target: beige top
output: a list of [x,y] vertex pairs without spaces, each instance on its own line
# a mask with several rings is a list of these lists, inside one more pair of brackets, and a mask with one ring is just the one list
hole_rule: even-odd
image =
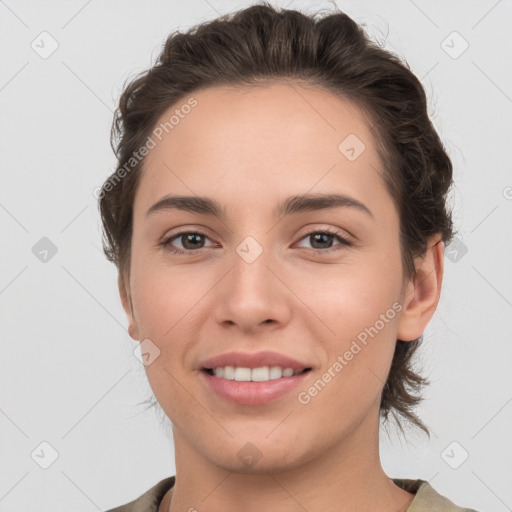
[[[428,482],[423,480],[401,479],[397,479],[393,478],[392,480],[396,485],[405,490],[416,495],[405,512],[478,512],[473,509],[460,507],[438,493],[434,489]],[[175,475],[162,480],[136,499],[126,504],[107,511],[105,512],[158,512],[159,505],[167,491],[172,488],[175,482]]]

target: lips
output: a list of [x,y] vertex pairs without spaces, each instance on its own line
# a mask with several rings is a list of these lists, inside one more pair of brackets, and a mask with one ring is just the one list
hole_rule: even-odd
[[307,382],[311,379],[311,372],[305,372],[289,377],[283,377],[278,379],[259,382],[230,380],[210,375],[206,369],[199,373],[199,379],[205,386],[209,393],[205,395],[207,401],[219,398],[225,402],[229,402],[238,406],[262,406],[287,397],[291,400],[290,396],[293,390],[301,385],[305,387]]
[[272,351],[261,351],[256,353],[238,352],[232,352],[221,354],[203,361],[200,365],[199,369],[204,370],[210,370],[216,368],[229,366],[249,368],[253,369],[268,366],[279,366],[283,368],[291,368],[294,370],[300,370],[311,369],[312,365],[307,363],[301,362],[288,356]]

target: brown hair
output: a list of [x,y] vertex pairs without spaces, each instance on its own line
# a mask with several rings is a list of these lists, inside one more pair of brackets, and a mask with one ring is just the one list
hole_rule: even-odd
[[[351,101],[371,120],[371,130],[379,149],[385,172],[383,177],[400,215],[400,240],[405,278],[410,279],[415,275],[414,258],[425,253],[429,237],[438,233],[446,244],[454,236],[450,212],[446,204],[446,194],[452,182],[452,164],[428,116],[426,96],[420,81],[399,58],[371,40],[356,22],[339,10],[321,17],[316,14],[310,16],[296,10],[275,8],[266,1],[198,25],[184,33],[176,32],[169,36],[155,65],[134,79],[123,90],[112,126],[111,143],[118,160],[118,168],[104,183],[98,196],[103,228],[103,248],[108,259],[115,264],[126,283],[130,270],[133,203],[144,161],[132,158],[146,142],[160,116],[171,106],[194,91],[217,85],[252,87],[275,81],[298,83],[319,87]],[[418,393],[429,381],[413,371],[412,357],[422,340],[421,336],[412,342],[397,341],[390,372],[381,397],[380,410],[385,421],[391,411],[403,432],[399,416],[406,418],[429,435],[428,429],[411,410],[422,400]]]

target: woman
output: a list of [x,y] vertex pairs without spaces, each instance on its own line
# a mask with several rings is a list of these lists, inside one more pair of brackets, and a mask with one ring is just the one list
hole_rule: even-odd
[[445,198],[452,181],[452,164],[427,114],[426,97],[420,82],[400,60],[371,42],[355,22],[340,11],[317,19],[262,3],[169,37],[156,65],[125,87],[113,128],[119,169],[104,182],[100,198],[105,254],[119,269],[119,290],[132,338],[139,341],[148,379],[158,402],[172,422],[177,474],[161,481],[134,501],[110,511],[150,512],[252,510],[293,511],[297,510],[466,511],[438,493],[427,481],[388,478],[379,460],[379,421],[393,414],[429,432],[413,411],[426,380],[413,371],[411,359],[439,302],[443,273],[443,249],[454,233]]

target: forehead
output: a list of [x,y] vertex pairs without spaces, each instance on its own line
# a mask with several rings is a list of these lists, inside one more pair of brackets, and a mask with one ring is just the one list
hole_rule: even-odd
[[[382,166],[367,120],[353,103],[320,88],[275,83],[263,86],[249,87],[218,86],[193,92],[167,109],[155,126],[160,128],[159,137],[154,137],[155,145],[146,158],[143,168],[143,175],[136,198],[136,205],[148,207],[167,193],[215,196],[222,202],[230,203],[239,195],[250,201],[268,201],[273,193],[277,197],[304,193],[312,189],[316,192],[346,192],[371,202],[375,193],[383,193]],[[196,106],[189,108],[182,107],[189,104],[192,97]]]

